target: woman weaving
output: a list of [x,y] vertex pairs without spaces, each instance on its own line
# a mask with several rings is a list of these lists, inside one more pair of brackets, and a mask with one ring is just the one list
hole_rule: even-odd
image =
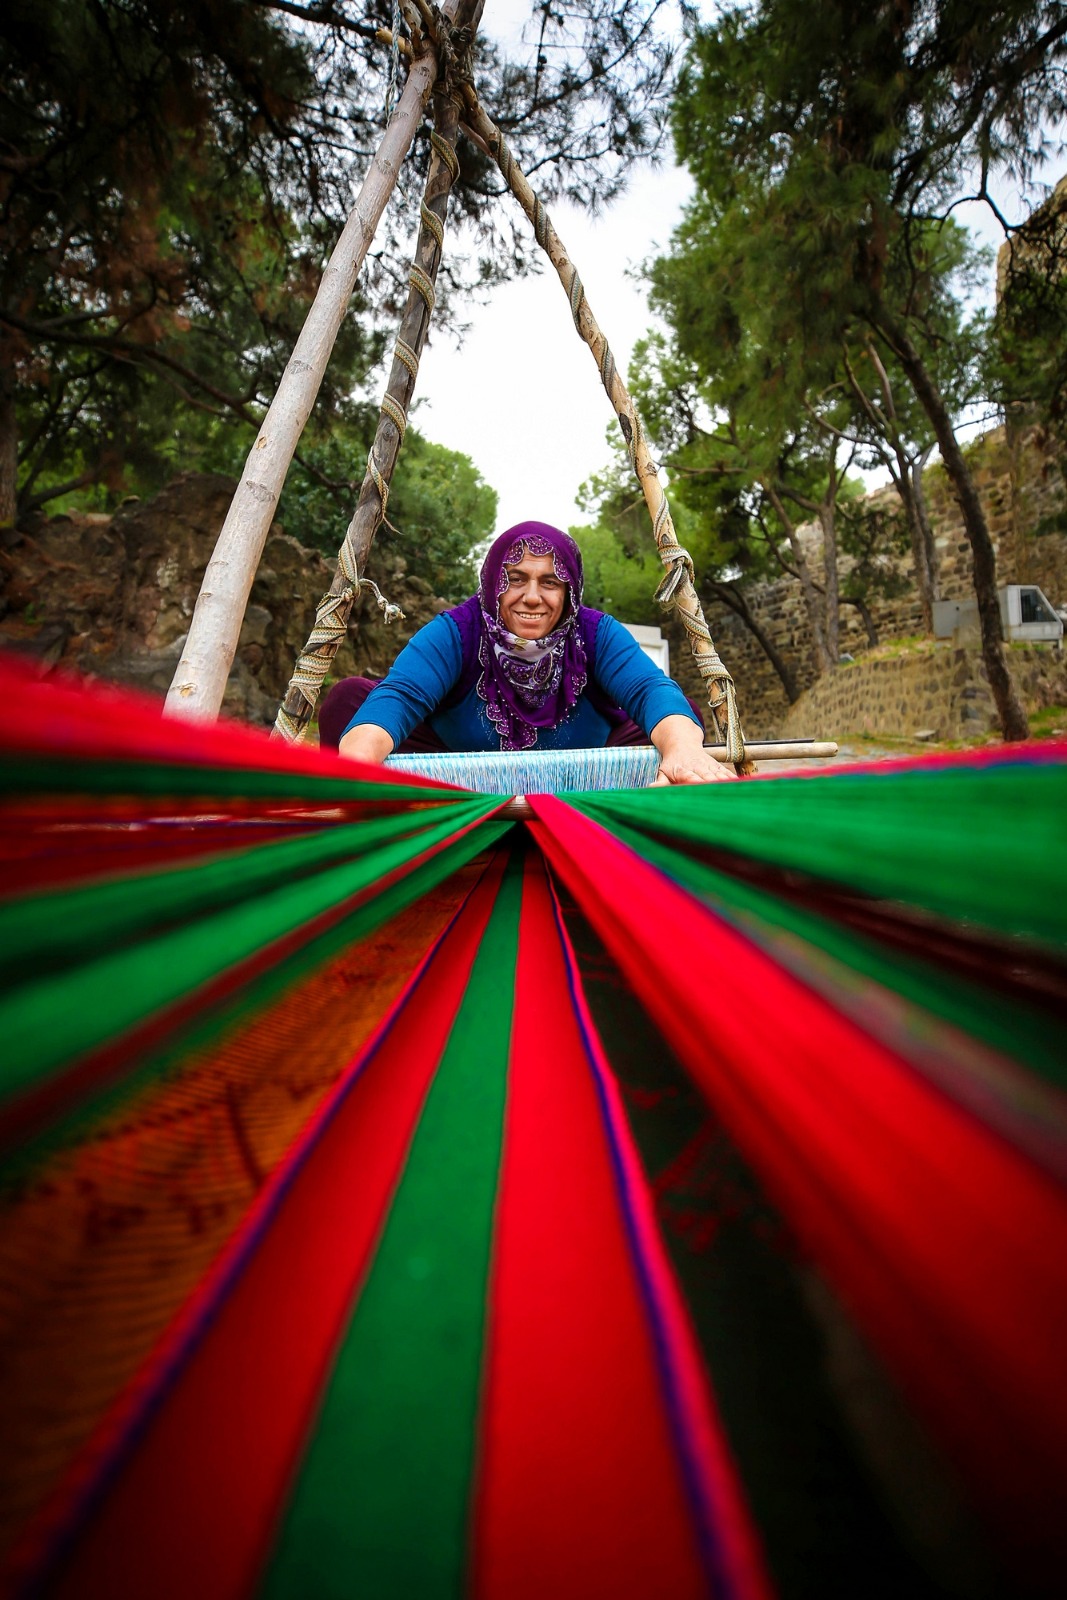
[[377,684],[362,677],[337,683],[323,703],[319,720],[321,742],[350,757],[376,763],[397,752],[560,749],[652,742],[661,757],[656,783],[703,783],[735,775],[703,749],[703,722],[680,688],[646,657],[628,631],[612,617],[582,605],[583,570],[579,549],[567,533],[532,520],[517,525],[496,538],[482,565],[478,594],[425,625],[401,652],[386,678]]

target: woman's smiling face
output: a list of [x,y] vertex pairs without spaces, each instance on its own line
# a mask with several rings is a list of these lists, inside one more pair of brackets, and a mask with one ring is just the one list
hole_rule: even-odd
[[504,627],[519,638],[537,640],[545,637],[557,627],[561,619],[567,595],[567,585],[556,576],[552,555],[534,556],[525,553],[521,562],[508,564],[504,569],[508,585],[499,600],[499,618]]

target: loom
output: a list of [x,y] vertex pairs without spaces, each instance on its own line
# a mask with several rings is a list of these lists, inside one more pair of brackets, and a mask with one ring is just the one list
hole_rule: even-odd
[[[658,754],[650,745],[581,750],[482,753],[470,752],[389,756],[384,765],[391,772],[421,775],[436,782],[486,794],[519,794],[645,788],[654,782],[658,768]],[[820,759],[835,756],[838,746],[830,741],[798,740],[746,745],[746,754],[751,761]],[[729,759],[725,745],[710,747],[720,761]]]
[[502,821],[505,800],[280,744],[237,726],[160,721],[156,707],[120,692],[38,681],[9,662],[0,667],[2,1151],[0,1561],[3,1593],[75,1596],[399,1595],[730,1596],[1056,1592],[1065,1557],[1067,1218],[1063,1027],[1067,933],[1067,746],[1032,746],[699,788],[530,794],[528,824]]

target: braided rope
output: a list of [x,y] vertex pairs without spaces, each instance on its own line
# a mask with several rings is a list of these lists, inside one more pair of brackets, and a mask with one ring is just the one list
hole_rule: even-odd
[[405,409],[388,391],[382,398],[379,411],[395,424],[402,443],[405,434],[408,420]]
[[408,344],[398,337],[394,347],[394,355],[407,368],[413,379],[417,379],[419,367],[419,359],[415,350]]
[[436,129],[431,131],[430,140],[431,146],[448,168],[453,182],[460,176],[460,165],[458,156],[453,145],[441,136]]
[[599,365],[601,381],[610,400],[612,395],[616,366],[613,354],[607,340],[604,340],[602,356]]
[[439,251],[443,250],[444,238],[444,227],[439,217],[429,209],[423,200],[420,204],[420,220],[422,225],[435,239]]
[[[512,187],[515,164],[513,155],[503,135],[500,133],[495,152],[495,158],[505,180],[509,187]],[[546,224],[548,220],[547,215],[542,208]]]
[[386,520],[390,489],[389,481],[382,472],[374,455],[373,447],[368,457],[367,471],[372,480],[379,499],[379,510],[375,520],[376,527]]
[[569,293],[571,311],[576,330],[581,332],[580,321],[580,314],[585,297],[582,283],[576,269],[572,269],[572,274]]
[[[317,605],[314,624],[304,649],[295,665],[289,687],[298,691],[310,710],[314,709],[323,683],[339,647],[346,637],[353,603],[357,594],[365,590],[371,591],[387,625],[404,618],[403,609],[386,599],[372,579],[356,577],[352,572],[350,559],[346,562],[342,556],[340,563],[348,582],[339,594],[325,593]],[[301,742],[306,732],[307,721],[291,715],[281,706],[276,720],[275,731],[289,743]]]
[[412,263],[409,273],[409,285],[418,292],[426,304],[428,313],[432,315],[436,302],[436,293],[434,284],[427,273],[416,263]]

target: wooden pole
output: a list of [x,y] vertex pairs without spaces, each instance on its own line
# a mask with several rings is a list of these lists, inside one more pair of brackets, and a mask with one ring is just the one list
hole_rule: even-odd
[[[275,396],[260,429],[204,577],[183,654],[167,696],[165,713],[176,717],[212,719],[219,713],[249,596],[292,457],[315,400],[359,272],[416,131],[437,74],[437,54],[429,45],[412,63],[401,99],[388,125],[352,211],[324,272],[315,298]],[[444,0],[443,13],[451,24],[459,8],[460,0]]]
[[[461,104],[457,91],[442,90],[434,94],[434,128],[431,157],[421,209],[421,223],[409,280],[411,285],[396,343],[389,380],[357,505],[338,556],[337,568],[329,590],[318,604],[314,628],[299,658],[275,723],[274,736],[298,743],[307,730],[323,680],[346,634],[375,533],[386,514],[390,482],[402,441],[434,303],[436,280],[443,253],[444,231],[450,189],[460,170],[455,152]],[[378,596],[389,621],[388,603]]]
[[604,336],[592,312],[579,277],[545,209],[516,162],[502,134],[483,109],[472,84],[463,85],[467,113],[464,126],[491,155],[533,227],[536,239],[554,266],[569,299],[575,327],[596,360],[603,385],[616,412],[652,521],[658,551],[667,570],[656,596],[665,604],[673,604],[684,623],[697,668],[707,687],[710,706],[729,753],[727,758],[741,770],[750,772],[736,706],[733,681],[715,649],[693,581],[692,561],[677,541],[667,501],[639,417]]

